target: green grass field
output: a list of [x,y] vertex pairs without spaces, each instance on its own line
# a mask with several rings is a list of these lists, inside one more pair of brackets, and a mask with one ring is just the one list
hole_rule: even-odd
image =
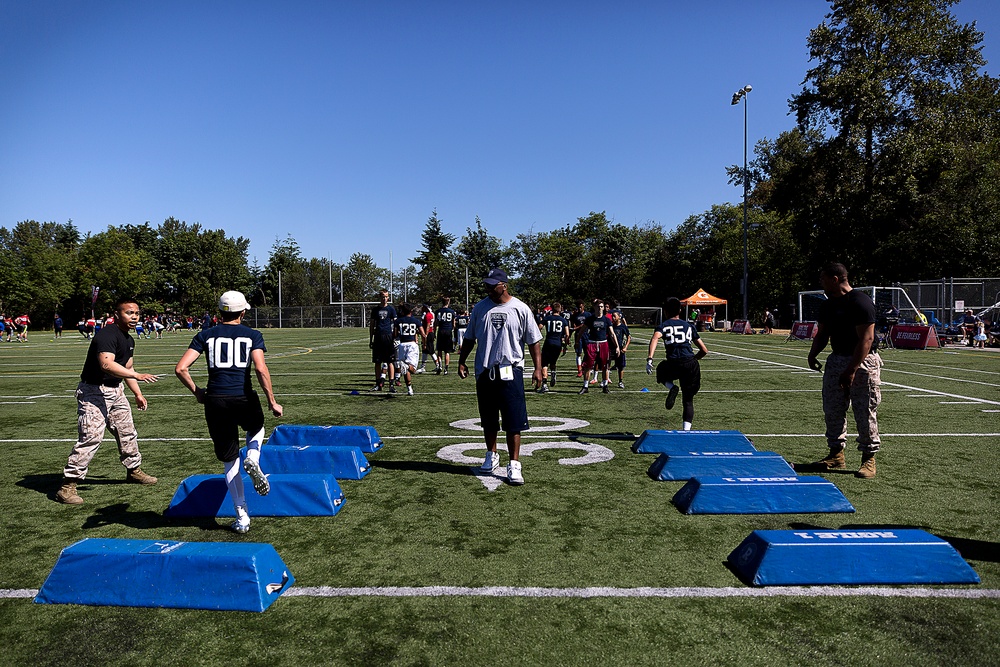
[[[106,440],[80,490],[87,504],[73,508],[53,501],[63,466],[76,435],[74,392],[88,343],[76,334],[54,342],[47,332],[32,333],[28,344],[0,343],[0,443],[6,456],[0,471],[0,632],[4,665],[427,664],[769,664],[999,664],[1000,653],[1000,495],[995,463],[1000,453],[1000,355],[990,350],[887,351],[880,422],[883,440],[877,479],[861,481],[850,474],[828,474],[858,510],[855,514],[686,516],[669,502],[682,483],[652,481],[645,473],[654,456],[632,454],[621,434],[680,427],[680,401],[670,414],[663,409],[664,392],[644,372],[646,333],[637,331],[623,390],[580,396],[571,353],[564,358],[555,392],[527,397],[533,425],[556,428],[562,418],[588,423],[570,431],[525,432],[524,442],[587,443],[609,448],[614,459],[584,466],[558,463],[582,452],[545,448],[523,458],[526,486],[488,490],[466,465],[438,457],[442,447],[464,443],[478,448],[482,434],[450,425],[477,416],[473,381],[457,378],[457,354],[449,376],[416,375],[414,397],[368,394],[373,379],[365,330],[265,330],[270,368],[285,415],[278,423],[375,425],[385,442],[365,480],[341,482],[348,501],[333,518],[254,518],[250,534],[237,536],[224,519],[168,520],[161,515],[181,480],[192,474],[219,473],[200,407],[173,376],[172,369],[190,340],[188,333],[137,342],[136,368],[166,376],[145,389],[150,410],[135,414],[146,471],[160,478],[156,487],[125,485],[113,440]],[[87,537],[272,543],[296,578],[296,585],[263,614],[34,604],[29,594],[41,586],[62,548]],[[921,587],[925,590],[988,591],[985,597],[963,598],[862,594],[756,595],[724,565],[729,553],[755,528],[920,527],[952,541],[982,578],[980,586]],[[702,362],[703,389],[696,399],[695,429],[740,429],[762,450],[778,452],[791,462],[813,461],[825,452],[818,374],[806,372],[806,345],[770,337],[706,334],[710,355]],[[363,595],[349,587],[535,587],[542,596]],[[573,596],[568,588],[693,589],[688,597]],[[849,447],[849,464],[856,469],[860,455]]]

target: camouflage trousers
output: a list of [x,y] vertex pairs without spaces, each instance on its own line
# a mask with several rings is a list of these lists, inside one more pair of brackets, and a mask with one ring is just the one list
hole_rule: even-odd
[[839,386],[839,377],[849,365],[851,357],[846,355],[832,354],[827,358],[824,370],[822,394],[828,446],[833,450],[845,448],[847,436],[847,412],[849,405],[853,410],[858,435],[857,439],[859,452],[876,453],[880,447],[877,419],[877,409],[881,401],[880,380],[880,370],[883,364],[881,357],[875,353],[871,353],[864,360],[856,372],[850,390],[846,391]]
[[138,448],[137,435],[129,402],[124,393],[124,382],[116,387],[88,384],[80,382],[76,391],[78,407],[78,440],[74,445],[63,473],[67,479],[83,480],[87,475],[89,464],[99,448],[106,428],[110,429],[117,442],[121,463],[129,470],[140,467],[142,458]]

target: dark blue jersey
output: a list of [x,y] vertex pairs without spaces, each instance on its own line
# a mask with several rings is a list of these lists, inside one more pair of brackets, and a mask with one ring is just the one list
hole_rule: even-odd
[[608,331],[610,324],[606,317],[602,316],[599,317],[592,313],[587,316],[585,323],[585,331],[587,335],[587,340],[591,343],[596,343],[608,340]]
[[416,318],[411,315],[396,319],[396,325],[398,329],[400,343],[416,342],[418,333],[422,323]]
[[246,395],[252,392],[250,373],[252,365],[251,352],[258,349],[266,352],[262,333],[243,324],[222,324],[200,331],[194,338],[189,347],[197,352],[205,354],[208,364],[209,377],[206,389],[207,394],[219,396]]
[[371,318],[370,331],[378,338],[383,340],[392,339],[394,322],[397,318],[396,311],[392,305],[376,306],[371,313]]
[[614,332],[618,342],[619,346],[623,348],[630,337],[630,332],[627,325],[624,323],[616,325],[612,325],[612,329]]
[[452,335],[457,313],[452,308],[444,307],[435,312],[435,320],[439,335],[449,337]]
[[695,327],[689,322],[676,318],[663,321],[657,328],[661,335],[668,359],[677,359],[690,358],[695,356],[692,346],[692,342],[700,338]]
[[463,315],[457,315],[456,320],[456,327],[459,329],[464,329],[468,328],[471,319],[469,315],[465,314]]
[[551,314],[551,313],[542,318],[542,325],[545,331],[545,336],[544,345],[557,345],[561,346],[565,339],[569,324],[567,320],[560,314]]

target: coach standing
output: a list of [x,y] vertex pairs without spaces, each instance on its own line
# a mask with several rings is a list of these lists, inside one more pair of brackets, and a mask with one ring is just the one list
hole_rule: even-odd
[[134,341],[129,332],[134,329],[139,320],[140,308],[134,299],[119,299],[115,306],[115,317],[112,325],[102,327],[92,338],[76,393],[78,408],[78,440],[74,445],[63,473],[62,485],[56,495],[58,502],[75,505],[84,504],[75,487],[86,478],[90,462],[99,448],[106,428],[110,428],[117,442],[121,461],[127,470],[126,482],[148,485],[155,484],[157,479],[143,472],[139,467],[142,461],[130,404],[121,385],[123,381],[134,395],[138,409],[144,411],[147,407],[147,401],[139,387],[139,382],[153,383],[159,379],[155,375],[136,372],[133,368]]
[[497,441],[502,419],[510,460],[507,470],[507,479],[510,484],[519,485],[524,483],[519,457],[520,433],[528,428],[528,421],[523,380],[524,345],[527,344],[534,366],[532,378],[534,387],[540,387],[543,379],[540,345],[541,333],[528,306],[510,294],[507,288],[508,276],[502,269],[491,269],[484,281],[489,296],[473,306],[468,327],[460,352],[458,375],[463,379],[468,376],[467,358],[478,342],[475,359],[476,394],[487,451],[481,471],[491,473],[500,467]]
[[817,330],[808,357],[809,367],[817,371],[824,369],[816,356],[830,343],[832,351],[827,359],[823,378],[822,393],[829,455],[816,463],[798,467],[802,470],[821,471],[844,468],[846,464],[844,454],[847,432],[846,414],[848,406],[852,407],[858,432],[858,449],[862,454],[861,465],[855,476],[869,479],[876,475],[875,455],[880,448],[876,409],[880,403],[880,370],[883,364],[874,344],[875,305],[868,295],[851,287],[844,264],[829,263],[820,271],[820,283],[827,297],[820,307]]

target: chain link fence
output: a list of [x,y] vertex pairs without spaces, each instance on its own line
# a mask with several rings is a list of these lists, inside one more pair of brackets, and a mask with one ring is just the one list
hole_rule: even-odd
[[966,309],[971,309],[977,314],[996,305],[1000,300],[1000,278],[943,278],[932,281],[922,281],[899,283],[898,286],[904,288],[912,301],[923,311],[934,311],[934,315],[943,322],[953,322]]

